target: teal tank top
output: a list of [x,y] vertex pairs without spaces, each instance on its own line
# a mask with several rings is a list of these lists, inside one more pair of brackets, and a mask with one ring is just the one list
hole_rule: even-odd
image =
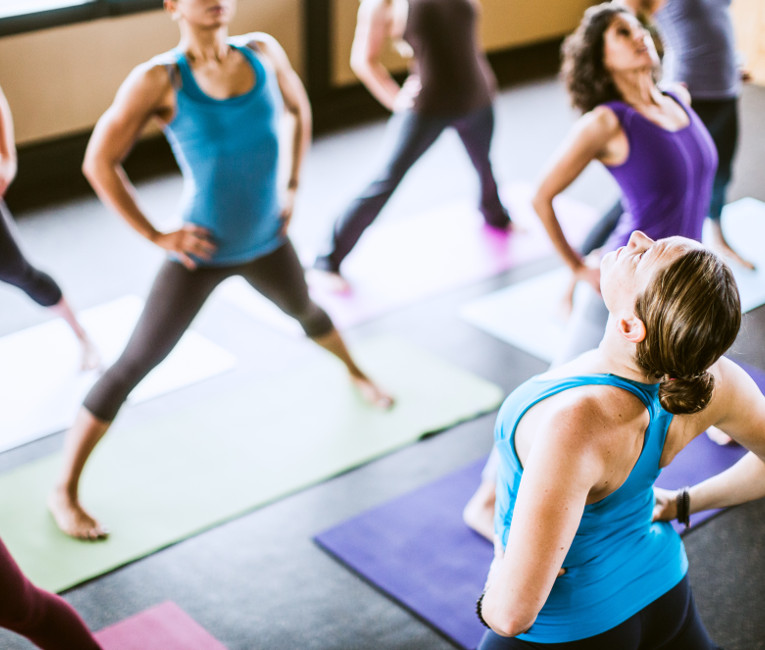
[[649,412],[650,422],[645,433],[643,449],[632,471],[622,486],[600,501],[586,506],[573,542],[563,562],[566,573],[557,579],[548,598],[533,625],[519,639],[542,643],[558,643],[578,640],[599,634],[619,625],[675,586],[686,575],[688,563],[681,539],[668,522],[652,523],[653,485],[660,471],[659,464],[667,431],[673,416],[659,405],[657,384],[643,384],[612,375],[598,374],[554,379],[532,378],[516,389],[505,401],[499,412],[495,429],[495,443],[500,457],[495,514],[495,531],[504,547],[507,542],[514,506],[523,471],[515,449],[514,437],[518,422],[529,409],[542,400],[570,388],[586,385],[605,385],[621,387],[639,398]]
[[244,94],[226,99],[216,99],[203,92],[197,85],[184,52],[176,51],[176,61],[181,83],[176,93],[176,115],[164,130],[184,178],[182,209],[182,221],[207,228],[218,248],[210,261],[199,260],[200,265],[230,265],[249,261],[273,251],[282,244],[280,209],[277,193],[278,141],[278,122],[282,107],[281,95],[272,67],[250,48],[230,44],[240,51],[252,67],[255,79],[254,87]]

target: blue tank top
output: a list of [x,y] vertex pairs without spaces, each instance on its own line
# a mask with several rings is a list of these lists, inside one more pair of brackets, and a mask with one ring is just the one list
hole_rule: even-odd
[[599,374],[554,379],[532,378],[513,391],[500,409],[495,429],[495,444],[500,457],[495,514],[495,531],[504,547],[507,542],[514,506],[523,472],[515,447],[515,433],[518,422],[529,409],[540,401],[570,388],[595,384],[621,387],[638,397],[647,408],[650,418],[640,456],[625,482],[615,491],[600,501],[586,506],[579,527],[563,563],[566,573],[557,579],[547,600],[531,628],[517,638],[542,643],[557,643],[573,641],[599,634],[619,625],[675,586],[687,573],[688,561],[680,537],[667,522],[652,523],[653,484],[659,473],[659,463],[672,415],[660,407],[658,399],[658,385],[637,383],[614,375]]
[[616,114],[629,142],[629,156],[623,164],[606,167],[621,187],[625,212],[605,246],[604,251],[611,251],[626,244],[632,231],[640,230],[654,239],[679,235],[700,241],[704,219],[708,213],[713,181],[717,165],[716,148],[707,130],[693,110],[686,106],[673,93],[665,93],[674,99],[689,115],[689,124],[676,131],[669,131],[653,123],[626,103],[615,101],[605,103]]
[[218,248],[210,261],[198,261],[202,265],[228,265],[249,261],[273,251],[283,243],[277,187],[278,145],[278,120],[282,106],[280,93],[272,67],[248,47],[233,45],[252,66],[255,82],[251,90],[241,95],[226,99],[216,99],[203,92],[197,85],[184,52],[176,51],[176,60],[182,86],[176,91],[176,115],[165,128],[166,135],[184,178],[182,217],[184,222],[202,226],[209,230]]

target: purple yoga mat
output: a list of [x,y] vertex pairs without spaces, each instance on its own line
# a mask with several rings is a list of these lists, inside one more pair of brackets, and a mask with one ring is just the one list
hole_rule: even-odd
[[226,650],[225,646],[219,642],[189,616],[175,603],[168,601],[141,612],[120,622],[103,629],[94,635],[105,650]]
[[[481,460],[443,478],[349,520],[316,536],[315,542],[343,563],[463,648],[476,648],[485,630],[475,616],[475,600],[481,592],[493,553],[490,543],[466,527],[461,518],[461,511],[479,483],[481,470],[485,461]],[[693,484],[734,464],[746,451],[737,445],[720,447],[702,435],[689,444],[660,475],[657,485],[672,488]],[[761,388],[765,390],[765,372],[741,363]],[[718,511],[711,511],[692,516],[692,525],[697,525]]]

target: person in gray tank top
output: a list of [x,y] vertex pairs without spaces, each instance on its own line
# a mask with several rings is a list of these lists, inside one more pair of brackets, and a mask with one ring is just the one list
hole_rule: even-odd
[[742,258],[730,245],[722,232],[721,213],[726,201],[727,189],[732,177],[732,167],[738,143],[739,130],[738,105],[744,73],[738,63],[730,8],[731,0],[665,0],[654,15],[666,47],[665,80],[685,84],[690,92],[694,108],[714,140],[719,159],[709,209],[712,243],[722,254],[746,268],[754,268],[751,262]]

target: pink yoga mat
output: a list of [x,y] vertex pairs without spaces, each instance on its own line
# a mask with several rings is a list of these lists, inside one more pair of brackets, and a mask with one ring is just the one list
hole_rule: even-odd
[[[311,286],[311,293],[315,300],[326,309],[338,327],[346,328],[419,301],[493,276],[522,264],[554,254],[553,247],[531,205],[532,186],[518,183],[505,188],[502,193],[517,228],[508,233],[485,226],[475,206],[466,203],[440,206],[426,213],[399,219],[386,219],[384,215],[370,227],[343,264],[342,271],[352,289],[346,293],[333,293],[319,286]],[[238,278],[225,282],[220,291],[223,297],[260,320],[264,320],[284,330],[300,333],[297,325],[251,289],[243,280]],[[580,244],[598,216],[593,209],[571,198],[558,196],[555,206],[564,231],[574,245]]]
[[226,650],[224,645],[219,642],[189,616],[176,604],[168,601],[141,612],[118,623],[103,629],[94,635],[106,650]]

